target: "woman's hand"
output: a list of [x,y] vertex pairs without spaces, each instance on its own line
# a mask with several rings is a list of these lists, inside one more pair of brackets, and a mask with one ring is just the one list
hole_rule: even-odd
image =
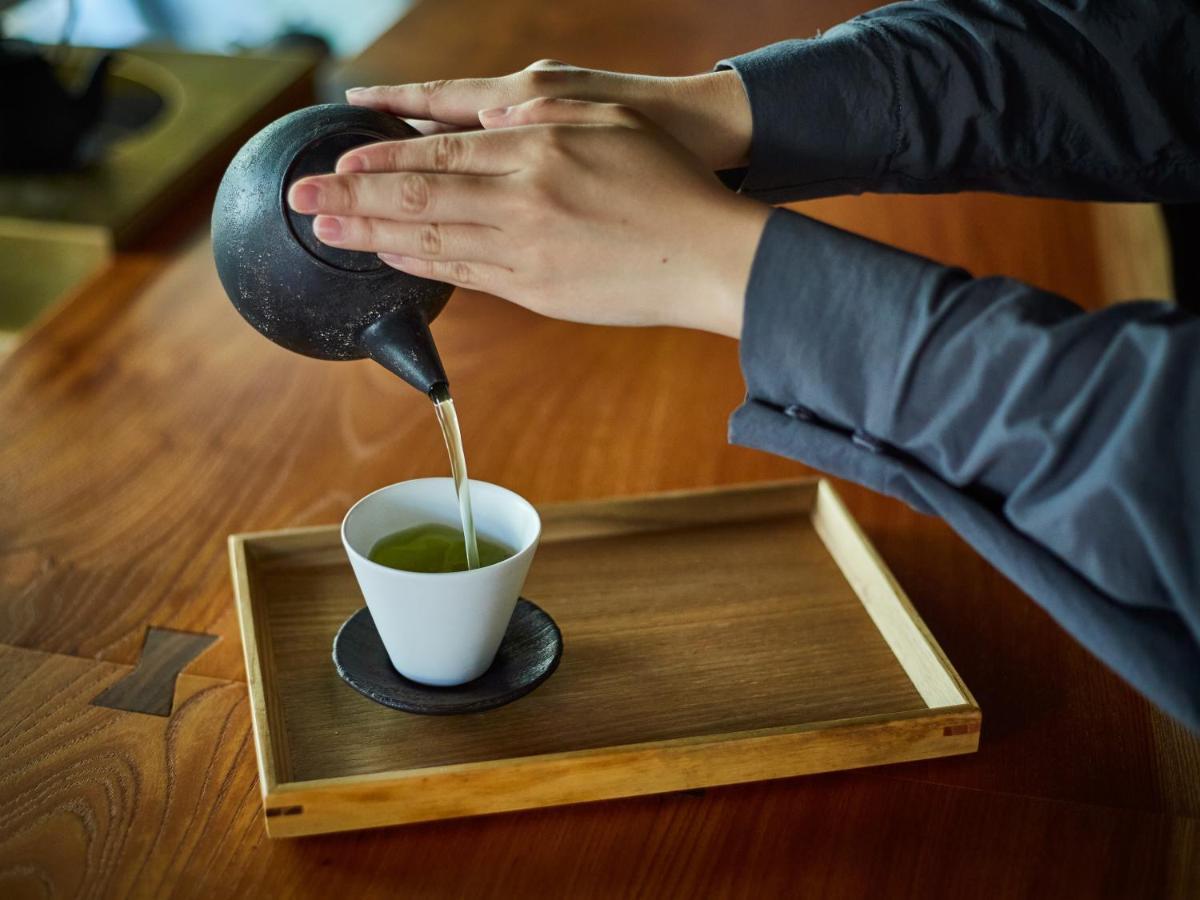
[[675,138],[714,171],[746,164],[751,140],[751,110],[738,74],[729,70],[684,77],[656,77],[577,68],[555,60],[542,60],[518,72],[503,77],[467,79],[353,89],[346,94],[350,104],[372,107],[405,118],[425,134],[480,127],[479,111],[516,105],[541,97],[582,100],[620,104],[636,110]]
[[636,112],[624,106],[557,99],[539,99],[481,116],[485,130],[442,134],[362,146],[342,156],[335,174],[305,178],[291,187],[288,201],[297,212],[317,214],[313,230],[321,241],[335,247],[375,252],[388,264],[405,272],[489,292],[549,316],[592,323],[636,325],[669,324],[738,336],[747,276],[769,208],[724,189],[704,163]]

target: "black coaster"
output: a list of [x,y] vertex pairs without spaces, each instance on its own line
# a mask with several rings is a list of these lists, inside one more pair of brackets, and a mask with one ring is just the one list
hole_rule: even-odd
[[561,632],[552,618],[535,604],[521,597],[518,602],[493,664],[482,676],[461,686],[439,687],[420,684],[402,676],[393,668],[366,606],[357,611],[339,629],[333,644],[333,662],[340,677],[356,690],[382,705],[414,714],[443,715],[481,712],[505,705],[531,692],[554,672],[560,660],[563,647]]

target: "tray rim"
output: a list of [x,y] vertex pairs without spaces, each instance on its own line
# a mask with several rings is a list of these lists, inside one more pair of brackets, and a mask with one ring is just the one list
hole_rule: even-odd
[[[827,478],[811,477],[536,505],[543,519],[544,540],[568,540],[630,532],[631,526],[647,530],[687,526],[689,507],[705,509],[706,517],[690,521],[698,525],[783,515],[805,515],[926,706],[911,710],[536,755],[287,782],[278,778],[274,719],[259,658],[269,651],[269,631],[256,627],[250,578],[252,545],[286,544],[340,533],[337,525],[306,526],[231,534],[228,543],[235,601],[241,633],[264,818],[268,837],[296,836],[751,781],[872,765],[873,739],[902,728],[902,751],[889,754],[888,763],[973,752],[977,749],[982,715],[977,702],[889,569]],[[854,753],[841,748],[837,763],[807,769],[792,762],[773,767],[762,759],[727,770],[708,764],[679,765],[699,748],[729,757],[764,746],[811,754],[834,735],[853,738],[860,745]],[[600,775],[641,763],[641,779],[617,775],[618,786],[554,786],[548,801],[541,783],[565,766],[593,768]],[[468,810],[428,797],[430,780],[469,780],[481,795]],[[344,808],[336,818],[325,809],[298,816],[304,801],[321,801]],[[637,518],[639,508],[664,511],[660,519]],[[734,501],[725,510],[707,508],[717,498]],[[504,788],[497,796],[487,785]]]

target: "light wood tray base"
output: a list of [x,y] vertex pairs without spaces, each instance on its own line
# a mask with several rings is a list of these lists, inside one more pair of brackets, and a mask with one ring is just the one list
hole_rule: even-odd
[[708,786],[971,752],[978,746],[979,709],[887,569],[827,482],[809,481],[544,507],[543,538],[524,592],[551,613],[562,628],[566,649],[556,675],[527,697],[490,713],[442,718],[408,716],[379,706],[342,683],[330,662],[329,644],[340,623],[363,603],[334,527],[231,536],[230,548],[249,682],[267,828],[272,836],[301,835]]

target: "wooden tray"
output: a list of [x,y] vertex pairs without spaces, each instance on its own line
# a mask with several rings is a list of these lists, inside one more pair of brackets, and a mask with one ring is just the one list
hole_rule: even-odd
[[292,836],[703,787],[971,752],[977,748],[981,712],[896,582],[827,481],[806,481],[543,507],[543,537],[524,592],[554,616],[564,633],[565,652],[556,674],[527,697],[499,710],[467,716],[419,717],[390,710],[361,696],[337,677],[329,654],[336,628],[363,603],[334,526],[231,536],[232,569],[243,639],[267,832],[272,836]]

